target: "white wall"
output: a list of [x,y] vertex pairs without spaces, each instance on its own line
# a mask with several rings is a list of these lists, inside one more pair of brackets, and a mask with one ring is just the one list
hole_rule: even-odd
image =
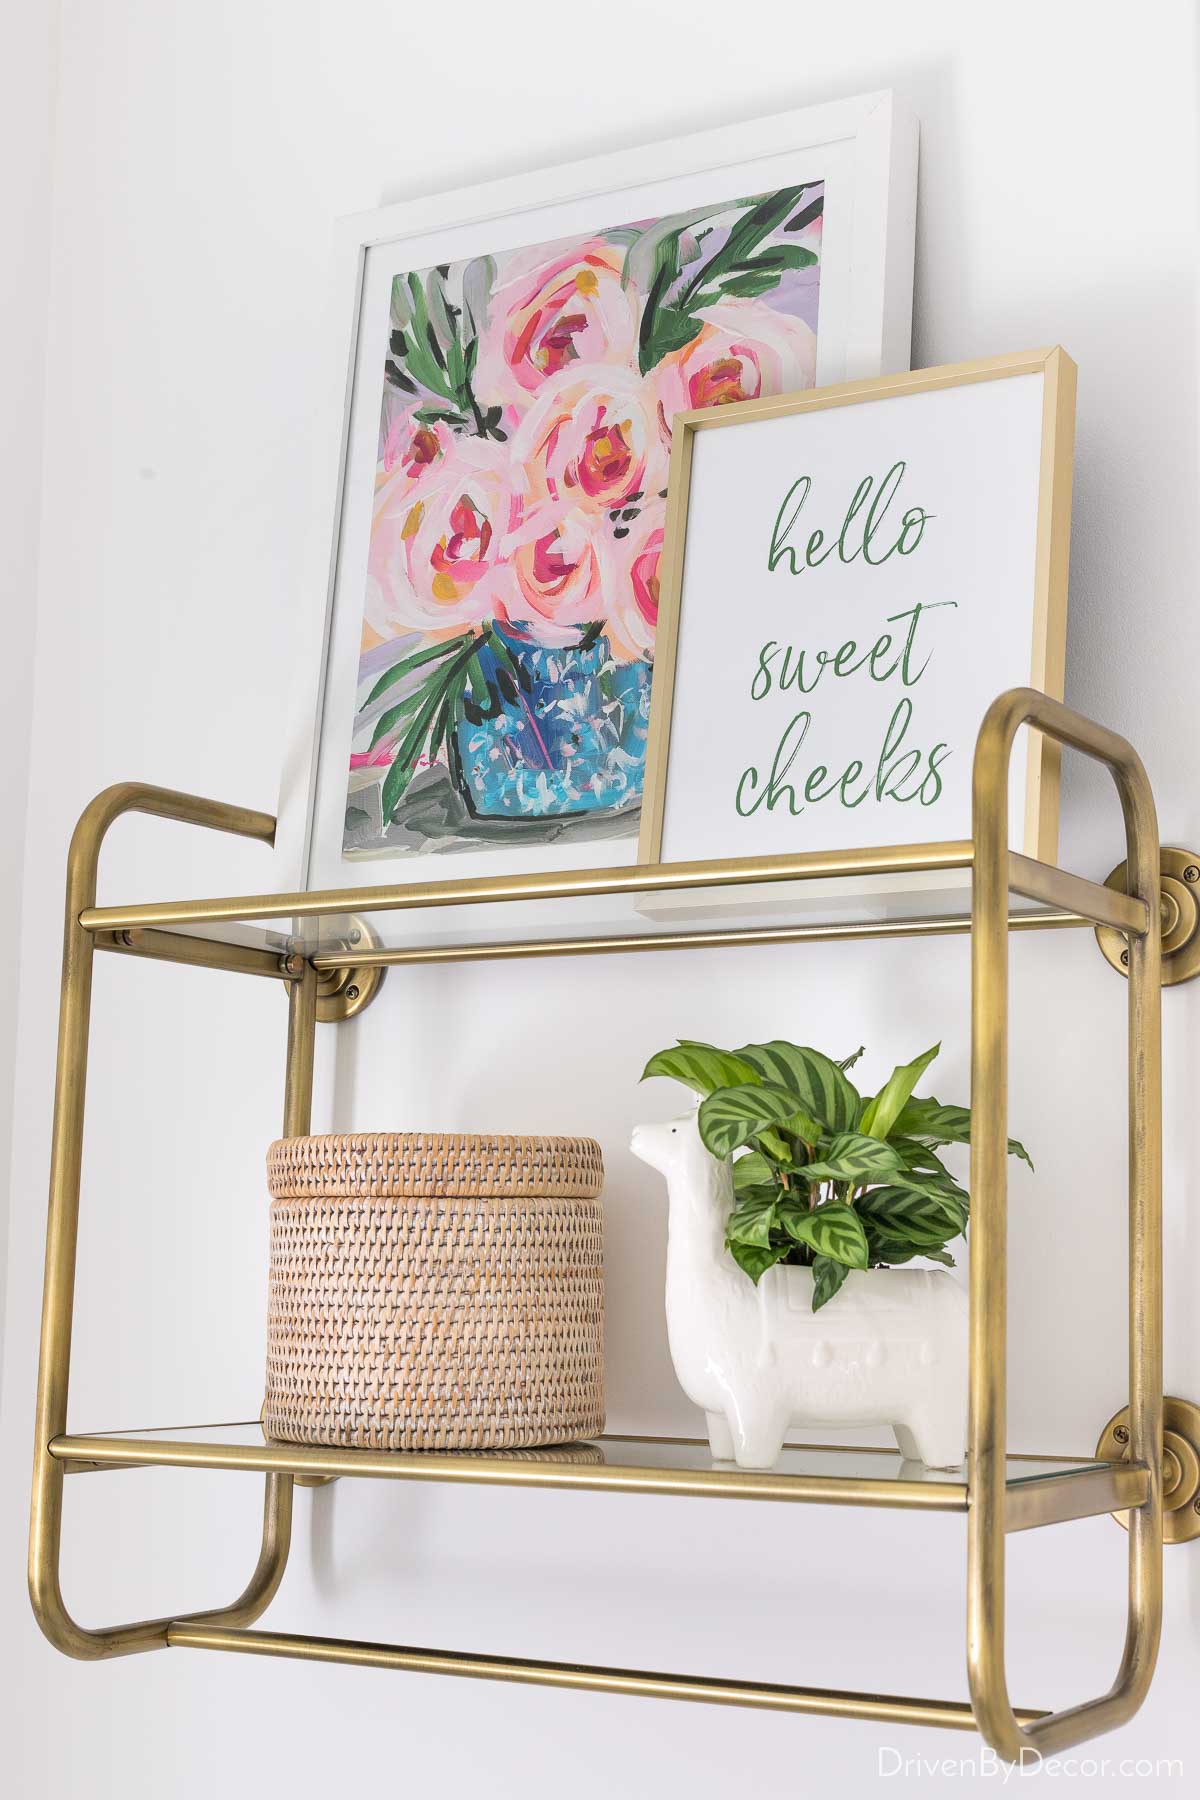
[[[913,102],[923,129],[915,364],[1063,341],[1081,368],[1068,699],[1134,737],[1155,779],[1166,841],[1200,841],[1196,488],[1196,74],[1192,8],[1170,0],[1137,16],[1114,3],[970,9],[931,0],[821,8],[748,0],[734,8],[617,0],[601,11],[465,0],[446,7],[63,0],[34,727],[32,742],[0,1512],[5,1774],[21,1798],[422,1788],[457,1794],[874,1793],[881,1746],[924,1757],[971,1754],[972,1738],[172,1652],[89,1667],[61,1660],[37,1636],[21,1585],[64,851],[76,811],[105,782],[134,775],[271,808],[306,514],[329,219],[377,202],[891,83]],[[934,1694],[962,1694],[963,1530],[951,1518],[345,1483],[300,1499],[292,1567],[271,1618],[284,1629]],[[392,974],[381,1002],[324,1054],[318,1124],[590,1130],[609,1158],[611,1422],[641,1430],[693,1423],[672,1382],[661,1319],[664,1206],[654,1181],[624,1151],[631,1123],[672,1103],[635,1085],[645,1054],[678,1033],[732,1040],[763,1034],[872,1045],[874,1069],[943,1036],[946,1091],[965,1091],[967,951],[958,941]],[[72,1423],[96,1426],[247,1416],[259,1403],[265,1224],[261,1155],[279,1112],[283,1001],[273,988],[125,963],[99,968]],[[1085,1451],[1122,1397],[1123,988],[1084,933],[1014,941],[1012,1115],[1039,1168],[1012,1183],[1013,1446]],[[240,1588],[253,1557],[260,1492],[248,1479],[158,1471],[69,1482],[65,1591],[85,1623],[220,1602]],[[1125,1538],[1105,1519],[1020,1537],[1011,1545],[1011,1686],[1019,1703],[1058,1707],[1106,1687],[1119,1656]],[[1192,1092],[1200,987],[1166,995],[1167,1390],[1200,1399],[1200,1126]],[[242,889],[268,880],[266,852],[135,820],[113,835],[103,887],[111,898]],[[1160,1677],[1142,1716],[1098,1753],[1190,1760],[1200,1637],[1200,1548],[1167,1553],[1168,1616]],[[1100,780],[1070,770],[1064,856],[1099,876],[1119,857],[1120,819]]]
[[[4,5],[4,56],[0,63],[0,217],[4,248],[0,261],[0,571],[0,606],[4,622],[4,649],[0,659],[0,869],[0,944],[15,945],[20,927],[21,851],[25,828],[32,701],[47,298],[50,280],[51,144],[57,3],[31,8]],[[9,1165],[19,965],[15,955],[0,960],[0,1170]],[[3,1280],[7,1240],[7,1185],[0,1187],[0,1369],[3,1361]]]

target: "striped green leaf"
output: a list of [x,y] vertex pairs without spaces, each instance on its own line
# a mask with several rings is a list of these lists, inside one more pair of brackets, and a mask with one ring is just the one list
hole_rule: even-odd
[[728,1244],[731,1256],[756,1285],[767,1269],[790,1255],[790,1246],[784,1245],[765,1247],[738,1242]]
[[787,1088],[794,1096],[793,1107],[832,1133],[849,1131],[855,1126],[861,1102],[859,1094],[839,1067],[827,1057],[812,1048],[795,1046],[779,1039],[767,1043],[746,1045],[736,1052],[738,1057],[751,1065],[763,1080]]
[[816,1256],[813,1263],[813,1287],[812,1310],[817,1311],[836,1295],[849,1273],[849,1266],[826,1256]]
[[890,1177],[890,1185],[909,1189],[922,1194],[939,1197],[959,1209],[965,1221],[969,1211],[969,1193],[944,1169],[931,1170],[913,1170],[906,1167]]
[[762,1191],[746,1198],[733,1209],[726,1223],[726,1240],[728,1244],[738,1243],[769,1247],[772,1231],[776,1223],[778,1190],[768,1192]]
[[818,1254],[854,1268],[864,1269],[869,1266],[868,1245],[862,1222],[853,1208],[839,1203],[828,1203],[811,1210],[795,1205],[780,1205],[777,1210],[778,1223],[786,1233],[798,1242],[806,1244]]
[[[933,1144],[970,1143],[971,1116],[968,1108],[944,1104],[931,1097],[910,1099],[895,1122],[897,1133],[923,1139]],[[1017,1140],[1009,1138],[1007,1144],[1008,1153],[1024,1161],[1032,1170],[1034,1165],[1025,1147]]]
[[907,1187],[885,1185],[868,1191],[856,1201],[857,1213],[883,1238],[913,1245],[940,1244],[961,1234],[966,1222],[965,1211],[957,1200],[947,1194],[923,1193]]
[[858,1127],[864,1134],[882,1139],[887,1137],[900,1114],[908,1102],[919,1079],[940,1051],[940,1042],[906,1065],[897,1066],[883,1088],[868,1102]]
[[754,1186],[767,1184],[775,1182],[776,1166],[769,1158],[758,1151],[752,1151],[733,1162],[733,1180],[735,1191],[740,1192]]
[[891,1267],[901,1266],[911,1261],[919,1255],[932,1255],[931,1248],[920,1248],[910,1243],[903,1243],[879,1236],[871,1229],[870,1220],[865,1224],[872,1267],[883,1265]]
[[661,1051],[651,1058],[644,1069],[641,1080],[656,1076],[675,1078],[704,1097],[721,1088],[757,1083],[758,1077],[753,1068],[737,1057],[710,1045],[682,1040],[677,1046]]
[[851,1131],[839,1134],[829,1144],[822,1158],[807,1165],[803,1172],[804,1179],[812,1183],[828,1180],[862,1182],[893,1176],[904,1172],[904,1163],[894,1147],[874,1137]]
[[783,1123],[795,1109],[795,1097],[787,1089],[766,1083],[723,1087],[709,1094],[701,1103],[698,1118],[701,1139],[713,1155],[722,1158],[731,1155],[733,1150],[744,1144],[762,1128]]
[[876,1235],[867,1221],[867,1233],[872,1265],[902,1266],[919,1257],[949,1267],[956,1266],[954,1257],[941,1245],[918,1245],[891,1240]]
[[932,1147],[915,1138],[903,1137],[894,1131],[889,1134],[888,1141],[900,1156],[906,1168],[912,1171],[949,1174]]

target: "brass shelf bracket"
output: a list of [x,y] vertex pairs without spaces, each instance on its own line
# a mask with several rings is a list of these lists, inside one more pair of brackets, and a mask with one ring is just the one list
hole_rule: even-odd
[[[319,966],[314,959],[313,966],[316,971],[316,1019],[318,1023],[341,1023],[358,1015],[370,1005],[382,986],[387,967],[381,963],[333,960]],[[331,958],[369,956],[379,950],[379,939],[365,920],[352,916],[339,938],[327,948]],[[284,960],[285,970],[300,973],[308,964],[302,955],[294,954]]]
[[384,965],[347,966],[317,970],[317,990],[316,1015],[318,1023],[339,1023],[357,1016],[373,1001],[382,986],[387,971]]
[[[1161,979],[1163,987],[1186,982],[1200,974],[1200,854],[1172,846],[1160,848]],[[1097,926],[1095,934],[1100,950],[1110,965],[1120,973],[1128,976],[1130,951],[1126,934],[1109,926]],[[1128,865],[1123,860],[1107,877],[1104,886],[1121,893],[1128,893]]]
[[[1169,1395],[1164,1400],[1163,1425],[1163,1540],[1165,1545],[1191,1542],[1200,1536],[1200,1406]],[[1131,1459],[1129,1408],[1124,1406],[1111,1418],[1100,1435],[1096,1456],[1111,1461]],[[1114,1512],[1111,1516],[1126,1530],[1129,1524],[1127,1512]]]

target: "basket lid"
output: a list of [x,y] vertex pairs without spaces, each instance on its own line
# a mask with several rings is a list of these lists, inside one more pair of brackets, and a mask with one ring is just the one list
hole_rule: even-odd
[[268,1184],[273,1198],[505,1196],[594,1197],[602,1190],[603,1170],[601,1146],[589,1138],[386,1132],[305,1136],[275,1141],[267,1153]]

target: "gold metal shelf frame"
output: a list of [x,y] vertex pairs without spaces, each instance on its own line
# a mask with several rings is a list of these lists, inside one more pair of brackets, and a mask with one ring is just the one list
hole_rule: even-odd
[[[47,1639],[65,1654],[93,1661],[172,1645],[979,1731],[1002,1758],[1054,1753],[1127,1721],[1142,1703],[1153,1675],[1162,1619],[1161,900],[1158,830],[1152,793],[1139,757],[1125,740],[1029,688],[1000,695],[983,720],[975,751],[971,840],[868,850],[113,907],[96,905],[98,858],[107,829],[125,812],[144,812],[273,843],[272,816],[136,783],[108,788],[83,811],[69,853],[28,1577],[33,1608]],[[283,1134],[309,1130],[319,986],[328,1017],[349,1016],[362,1003],[361,972],[377,977],[390,964],[965,932],[972,936],[970,1449],[964,1471],[934,1478],[879,1451],[796,1446],[765,1476],[714,1464],[686,1440],[613,1440],[519,1457],[409,1456],[268,1443],[253,1426],[131,1433],[67,1433],[67,1413],[93,958],[96,948],[278,979],[288,995]],[[969,1700],[941,1701],[251,1631],[281,1584],[291,1540],[293,1484],[336,1474],[951,1511],[967,1515]],[[1129,1397],[1123,1459],[1013,1459],[1006,1454],[1006,1333],[1007,949],[1009,929],[1079,926],[1119,934],[1127,949],[1129,1088]],[[63,1483],[67,1472],[156,1465],[253,1470],[266,1476],[259,1558],[242,1593],[224,1608],[100,1628],[77,1625],[60,1588]],[[307,938],[305,921],[470,904],[744,886],[913,871],[971,871],[971,915],[539,938],[517,941],[379,946],[348,930],[333,947]],[[1120,1510],[1129,1524],[1127,1634],[1116,1677],[1108,1693],[1055,1713],[1013,1708],[1005,1671],[1005,1543],[1009,1532]],[[1023,725],[1105,764],[1115,781],[1126,824],[1125,882],[1106,887],[1008,850],[1008,767],[1015,734]],[[286,937],[246,933],[247,922],[289,920]],[[1041,913],[1010,911],[1012,893],[1038,902]]]

